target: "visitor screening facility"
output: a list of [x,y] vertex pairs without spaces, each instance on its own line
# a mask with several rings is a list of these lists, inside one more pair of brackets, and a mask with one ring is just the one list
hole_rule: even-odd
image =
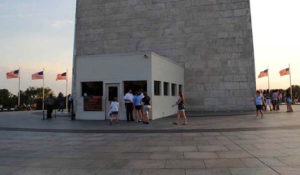
[[149,115],[152,120],[176,114],[177,108],[172,106],[178,99],[178,92],[183,91],[184,85],[184,69],[182,66],[167,58],[159,55],[153,52],[148,52],[146,53],[107,54],[97,55],[91,55],[77,56],[76,61],[74,64],[74,75],[75,75],[73,84],[74,104],[74,112],[76,116],[76,119],[91,120],[102,120],[109,119],[108,113],[110,104],[114,97],[117,97],[120,103],[119,114],[119,118],[122,120],[126,120],[126,113],[124,95],[131,89],[133,93],[141,89],[148,92],[149,97],[151,98],[152,108]]

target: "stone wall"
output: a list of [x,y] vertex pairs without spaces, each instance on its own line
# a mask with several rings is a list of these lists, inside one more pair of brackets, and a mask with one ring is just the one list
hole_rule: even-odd
[[252,96],[255,92],[255,71],[251,22],[250,7],[249,0],[77,0],[76,27],[75,52],[74,63],[76,65],[76,56],[100,54],[122,53],[152,51],[172,59],[181,64],[185,67],[185,94],[189,110],[196,111],[228,111],[253,110]]

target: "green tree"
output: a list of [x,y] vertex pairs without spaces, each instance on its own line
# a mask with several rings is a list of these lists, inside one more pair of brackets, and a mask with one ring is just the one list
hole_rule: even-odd
[[16,96],[9,92],[9,90],[5,89],[0,89],[0,105],[3,105],[3,107],[14,107],[17,103],[17,96]]

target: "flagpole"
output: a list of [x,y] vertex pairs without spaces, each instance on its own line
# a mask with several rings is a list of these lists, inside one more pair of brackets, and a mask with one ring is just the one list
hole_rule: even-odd
[[269,79],[270,75],[269,66],[268,69],[268,89],[270,94],[270,77]]
[[42,105],[43,115],[44,113],[44,101],[45,97],[44,86],[44,82],[45,72],[45,68],[43,68],[43,80],[42,84],[43,82],[42,91]]
[[293,100],[293,96],[292,87],[292,83],[291,72],[291,68],[289,63],[289,68],[290,82],[290,92],[292,102]]
[[20,91],[20,76],[21,78],[20,74],[21,76],[20,70],[20,66],[19,68],[19,77],[18,90],[18,107],[20,107],[20,94],[21,96]]
[[68,94],[67,96],[68,90],[68,70],[67,68],[66,75],[66,109],[68,112]]

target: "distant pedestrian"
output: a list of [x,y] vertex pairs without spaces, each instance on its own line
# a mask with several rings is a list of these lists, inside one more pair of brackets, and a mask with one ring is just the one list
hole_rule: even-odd
[[287,94],[286,99],[287,108],[287,112],[293,112],[292,103],[291,95],[289,94]]
[[179,124],[180,116],[182,115],[184,119],[184,121],[183,125],[187,125],[188,124],[187,119],[185,112],[185,104],[184,106],[185,101],[183,92],[179,92],[179,97],[180,97],[176,103],[176,104],[173,105],[173,107],[177,105],[178,107],[177,118],[175,122],[173,124],[177,125]]
[[271,99],[269,90],[268,90],[265,97],[266,101],[266,103],[267,109],[269,106],[269,110],[272,111]]
[[277,90],[274,90],[272,93],[272,98],[273,110],[276,111],[277,111],[277,109],[278,97]]
[[63,112],[64,108],[65,100],[65,98],[64,98],[62,93],[59,93],[57,100],[58,104],[58,112],[61,112],[59,111]]
[[51,93],[49,96],[45,101],[46,106],[47,110],[47,119],[51,119],[52,118],[52,114],[55,104],[55,99]]
[[278,89],[277,94],[277,104],[276,108],[278,112],[280,110],[280,106],[279,105],[281,104],[282,100],[282,95],[280,91]]
[[137,92],[133,99],[136,113],[136,122],[142,122],[142,103],[141,105],[142,98],[140,90],[139,92]]
[[117,97],[114,97],[114,98],[110,105],[110,115],[111,119],[110,121],[110,125],[112,125],[114,118],[115,118],[117,125],[119,122],[118,114],[119,110],[119,103]]
[[73,99],[71,94],[69,94],[68,97],[68,112],[71,112],[71,107],[73,111]]
[[256,91],[255,103],[256,107],[256,116],[258,120],[259,118],[259,113],[261,116],[262,119],[263,117],[263,102],[264,98],[260,91]]
[[127,121],[134,121],[133,116],[133,99],[134,97],[132,93],[132,92],[131,88],[125,95],[124,98],[126,110],[126,113]]
[[144,98],[142,99],[143,105],[143,113],[144,117],[143,122],[145,124],[149,124],[149,113],[151,109],[151,99],[148,95],[147,92],[144,92]]

